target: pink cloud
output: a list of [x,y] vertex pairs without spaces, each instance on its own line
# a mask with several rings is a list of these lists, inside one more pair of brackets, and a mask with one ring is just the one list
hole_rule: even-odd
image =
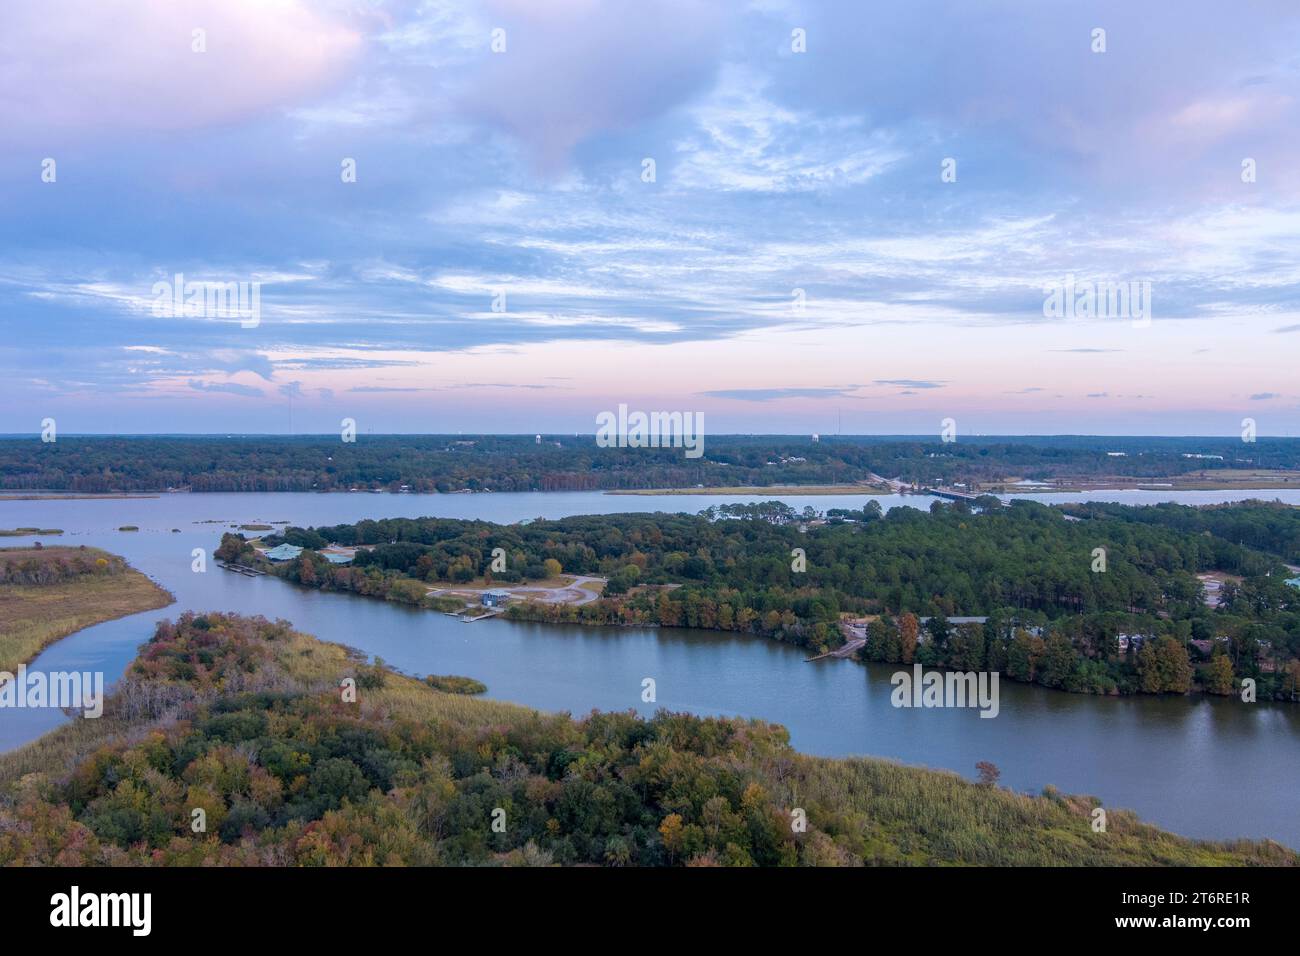
[[[319,93],[341,77],[362,44],[360,32],[320,14],[298,0],[25,0],[5,7],[0,24],[0,138],[100,129],[147,130],[189,129],[234,120]],[[195,29],[204,31],[205,52],[195,52]]]

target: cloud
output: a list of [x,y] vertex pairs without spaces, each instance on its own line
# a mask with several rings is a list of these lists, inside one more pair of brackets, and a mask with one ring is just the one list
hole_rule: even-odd
[[873,383],[877,385],[896,386],[911,389],[936,389],[945,387],[946,383],[942,382],[908,379],[892,379],[890,380],[877,380]]
[[534,384],[500,383],[462,383],[445,387],[449,389],[467,389],[490,388],[536,390],[553,390],[563,387],[561,386]]
[[201,362],[207,368],[233,373],[243,371],[249,371],[270,382],[274,373],[274,365],[266,355],[257,352],[228,349],[218,349],[201,357],[197,356],[189,357]]
[[411,387],[368,386],[367,386],[358,386],[348,389],[348,392],[355,393],[402,393],[428,391],[426,389]]
[[538,167],[552,174],[561,170],[574,147],[598,131],[625,130],[657,118],[701,90],[713,77],[726,36],[727,6],[700,0],[663,0],[656,4],[628,3],[623,0],[487,0],[482,17],[487,25],[505,30],[506,52],[491,54],[487,31],[481,37],[481,57],[458,103],[460,115],[491,123],[526,144]]
[[1250,401],[1263,401],[1270,400],[1282,397],[1279,393],[1266,392],[1252,394],[1250,397]]
[[210,383],[195,379],[190,379],[187,385],[192,389],[207,392],[233,394],[238,396],[260,398],[264,397],[264,393],[255,388],[232,382],[220,383]]
[[703,396],[752,402],[765,402],[786,399],[802,399],[858,398],[851,394],[858,386],[840,387],[753,388],[744,388],[713,390],[696,393]]
[[717,91],[691,113],[697,128],[675,143],[676,162],[665,181],[675,189],[709,189],[771,193],[797,192],[857,185],[870,179],[904,156],[884,131],[871,129],[861,116],[825,117],[783,109],[761,95],[766,80],[748,69],[725,69]]
[[[335,22],[302,0],[267,3],[262,0],[21,0],[5,7],[0,43],[0,138],[54,132],[84,134],[94,130],[179,130],[229,122],[321,92],[340,75],[362,46],[357,29]],[[205,30],[205,52],[193,51],[195,29]]]
[[[1085,13],[1068,5],[1017,2],[997,4],[995,10],[961,0],[935,0],[922,4],[834,4],[805,6],[800,24],[808,30],[808,51],[784,72],[784,98],[828,110],[862,109],[882,125],[928,124],[962,167],[1032,187],[1042,180],[1105,182],[1115,202],[1154,187],[1166,193],[1190,186],[1213,191],[1233,175],[1248,142],[1251,156],[1266,155],[1281,168],[1300,140],[1300,98],[1296,97],[1295,6],[1272,0],[1248,0],[1249,16],[1213,0],[1193,0],[1135,5],[1127,0],[1091,0]],[[1108,34],[1105,54],[1091,51],[1091,29],[1103,24]],[[770,17],[773,29],[785,16]]]

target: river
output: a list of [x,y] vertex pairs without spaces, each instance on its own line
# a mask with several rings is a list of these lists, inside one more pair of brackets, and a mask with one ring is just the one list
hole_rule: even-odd
[[[826,756],[875,755],[973,776],[975,762],[988,759],[1001,768],[1003,785],[1034,793],[1051,783],[1064,792],[1094,794],[1108,807],[1134,809],[1146,820],[1178,833],[1204,838],[1269,837],[1300,849],[1300,706],[1203,698],[1093,698],[1002,681],[998,718],[982,720],[975,709],[904,709],[891,706],[890,668],[833,660],[806,664],[804,650],[763,638],[683,629],[578,627],[487,621],[467,625],[440,614],[347,595],[300,589],[276,579],[228,574],[209,561],[205,574],[191,571],[192,548],[213,549],[230,525],[285,520],[301,526],[352,522],[363,518],[436,516],[510,522],[532,518],[637,511],[698,511],[712,504],[751,497],[609,495],[580,492],[458,495],[318,494],[176,494],[156,498],[0,500],[0,527],[64,528],[46,543],[85,544],[118,553],[176,595],[175,605],[88,628],[48,648],[32,664],[33,670],[102,670],[110,680],[119,677],[157,620],[190,610],[223,610],[283,619],[323,639],[356,647],[410,674],[463,674],[486,682],[491,697],[549,710],[634,709],[646,715],[658,707],[704,714],[760,717],[786,725],[798,750]],[[1132,491],[1018,495],[1042,501],[1113,500],[1131,504],[1173,500],[1194,505],[1257,496],[1300,504],[1300,490],[1249,493]],[[0,752],[24,744],[69,718],[54,710],[0,711]],[[796,508],[861,507],[868,498],[853,496],[782,496]],[[925,497],[876,496],[883,507],[929,506]],[[656,681],[656,703],[640,700],[645,676]],[[5,547],[30,543],[30,538],[5,538]]]

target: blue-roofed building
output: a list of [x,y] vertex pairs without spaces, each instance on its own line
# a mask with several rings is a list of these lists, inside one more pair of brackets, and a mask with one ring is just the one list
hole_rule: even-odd
[[1300,576],[1286,580],[1285,583],[1300,590]]
[[488,607],[502,607],[506,605],[510,597],[510,592],[499,589],[492,589],[483,592],[481,598],[481,605]]
[[297,558],[301,553],[303,549],[300,547],[285,543],[264,552],[264,556],[275,562],[292,560]]

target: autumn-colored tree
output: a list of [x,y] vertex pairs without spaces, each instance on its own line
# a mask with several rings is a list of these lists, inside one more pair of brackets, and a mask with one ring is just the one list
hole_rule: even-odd
[[1185,694],[1190,690],[1192,671],[1186,648],[1178,641],[1170,636],[1145,641],[1138,655],[1137,667],[1143,691],[1150,693],[1172,693]]
[[999,768],[991,762],[987,761],[979,761],[976,765],[980,785],[991,787],[996,785],[1000,778],[1001,772]]
[[242,535],[227,532],[223,534],[219,547],[214,552],[215,559],[228,562],[238,561],[243,552],[251,550],[251,546]]
[[919,634],[919,622],[917,616],[909,612],[905,612],[898,617],[898,632],[901,662],[907,664],[911,664],[917,647]]
[[725,603],[718,606],[717,625],[718,629],[729,630],[733,629],[735,623],[733,610],[730,604]]
[[684,843],[683,822],[681,815],[675,813],[665,816],[658,829],[665,848],[669,855],[670,861],[675,861],[676,856],[681,852]]

